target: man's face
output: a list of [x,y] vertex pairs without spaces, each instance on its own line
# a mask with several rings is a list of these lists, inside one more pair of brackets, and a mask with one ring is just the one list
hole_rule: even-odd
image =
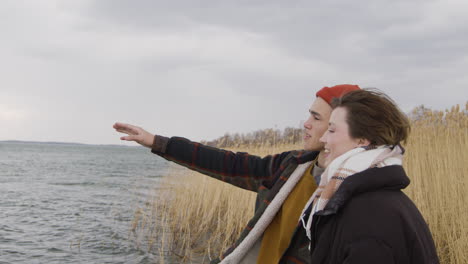
[[309,109],[310,115],[304,124],[304,150],[319,151],[323,150],[324,143],[320,142],[319,140],[328,128],[328,124],[330,116],[332,109],[330,105],[326,101],[319,97],[317,97]]

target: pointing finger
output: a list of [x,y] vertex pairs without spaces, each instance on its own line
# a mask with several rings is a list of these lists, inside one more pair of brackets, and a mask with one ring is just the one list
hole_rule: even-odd
[[115,130],[122,133],[137,135],[139,134],[139,130],[132,126],[114,126]]
[[131,136],[131,135],[129,136],[124,136],[120,138],[121,140],[130,141],[136,141],[136,140],[135,136]]

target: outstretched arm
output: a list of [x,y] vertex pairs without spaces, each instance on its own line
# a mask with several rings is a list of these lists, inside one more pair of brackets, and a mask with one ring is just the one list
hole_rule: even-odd
[[280,168],[281,163],[291,152],[284,152],[280,154],[266,156],[262,158],[257,156],[242,152],[233,152],[208,146],[179,137],[175,137],[167,138],[162,136],[156,135],[154,141],[152,152],[168,160],[188,168],[217,179],[234,185],[241,188],[253,191],[258,191],[261,185],[270,186]]
[[133,141],[141,145],[152,149],[152,152],[178,164],[212,177],[248,190],[257,191],[262,182],[272,180],[282,161],[288,156],[289,152],[286,152],[272,156],[260,157],[246,153],[237,153],[207,146],[189,140],[184,138],[176,137],[168,138],[161,136],[152,134],[137,126],[123,123],[115,123],[113,127],[117,131],[128,135],[122,136],[120,140]]
[[148,132],[140,127],[128,124],[116,122],[113,126],[113,128],[117,131],[122,133],[127,134],[127,136],[123,136],[119,139],[129,141],[133,141],[145,147],[150,148],[152,147],[154,139],[154,135]]

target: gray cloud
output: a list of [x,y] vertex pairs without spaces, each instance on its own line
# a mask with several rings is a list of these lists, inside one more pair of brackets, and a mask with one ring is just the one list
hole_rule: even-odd
[[[341,83],[357,83],[364,87],[377,87],[388,93],[406,110],[421,104],[440,109],[464,102],[468,99],[466,69],[468,65],[468,20],[464,12],[468,6],[464,1],[366,1],[362,2],[338,1],[214,1],[146,1],[112,0],[66,2],[50,0],[46,2],[22,1],[3,1],[0,6],[2,38],[0,42],[0,71],[5,74],[0,81],[0,123],[7,128],[0,132],[0,139],[20,139],[73,141],[93,143],[119,143],[109,127],[118,120],[136,123],[161,134],[186,136],[197,140],[214,138],[227,132],[245,132],[273,126],[295,126],[306,117],[306,110],[319,87]],[[445,96],[438,96],[443,89]]]

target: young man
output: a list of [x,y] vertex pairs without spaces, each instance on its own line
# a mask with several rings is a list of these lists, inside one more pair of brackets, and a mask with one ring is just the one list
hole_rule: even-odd
[[234,245],[225,252],[220,259],[216,259],[211,263],[309,263],[310,258],[308,249],[309,241],[299,220],[303,208],[320,181],[320,176],[324,169],[322,165],[324,161],[323,144],[319,140],[328,127],[328,122],[332,109],[330,105],[332,98],[344,96],[347,92],[360,89],[358,85],[339,85],[331,87],[324,87],[316,93],[316,97],[309,110],[310,116],[304,124],[304,150],[298,151],[290,151],[262,158],[244,153],[235,153],[207,146],[178,137],[169,138],[152,134],[139,127],[127,124],[117,123],[113,127],[118,131],[126,134],[121,140],[134,141],[153,150],[152,152],[168,160],[244,189],[258,192],[255,213]]

